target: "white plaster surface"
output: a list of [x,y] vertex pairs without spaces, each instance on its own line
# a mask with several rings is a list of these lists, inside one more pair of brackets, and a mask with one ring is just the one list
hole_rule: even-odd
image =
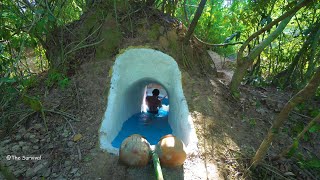
[[184,96],[181,81],[181,74],[177,64],[173,58],[159,51],[154,50],[152,49],[139,48],[135,49],[129,49],[117,57],[113,69],[110,89],[106,111],[100,129],[100,146],[102,149],[114,154],[118,154],[118,148],[113,147],[111,143],[121,129],[124,122],[134,114],[141,111],[141,106],[145,91],[146,84],[157,83],[164,87],[170,99],[170,110],[168,120],[174,135],[181,139],[187,147],[187,151],[193,151],[192,149],[196,148],[197,140],[191,117],[189,113],[186,100]]

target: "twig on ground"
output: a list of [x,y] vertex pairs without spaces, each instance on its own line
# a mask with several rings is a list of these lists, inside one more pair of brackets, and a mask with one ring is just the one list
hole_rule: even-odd
[[124,21],[128,16],[130,19],[130,16],[142,10],[142,8],[140,8],[138,9],[137,10],[132,12],[128,12],[128,14],[123,16],[122,17],[120,20],[120,22]]
[[[42,119],[43,119],[46,131],[48,132],[48,128],[46,119],[44,110],[43,109],[42,107],[40,112],[41,112]],[[42,105],[41,104],[41,106],[42,106]]]
[[77,148],[79,160],[80,162],[82,159],[81,152],[78,144],[76,146]]
[[[66,120],[70,127],[73,133],[73,136],[77,134],[76,133],[72,125],[69,120],[65,117],[63,118]],[[76,144],[76,149],[77,147],[79,161],[83,160],[82,159],[81,151],[79,146],[80,145]]]
[[79,110],[80,107],[80,103],[78,90],[75,80],[73,83],[74,83],[75,90],[77,102],[77,109]]
[[292,111],[292,113],[293,113],[300,116],[308,119],[313,119],[311,117],[304,115],[295,111]]
[[305,172],[308,176],[314,180],[315,180],[319,179],[313,175],[313,174],[306,170],[303,170],[298,166],[294,164],[293,165],[293,166],[297,172]]
[[63,118],[66,120],[70,127],[73,133],[74,136],[76,134],[72,125],[66,117]]
[[269,171],[273,173],[279,177],[281,177],[281,178],[286,180],[290,180],[291,179],[287,178],[279,173],[281,173],[282,172],[278,172],[278,170],[274,167],[270,165],[265,163],[261,163],[261,167],[264,168],[264,169]]
[[195,39],[201,43],[207,46],[216,46],[214,47],[225,46],[232,45],[243,44],[243,42],[237,42],[227,43],[217,44],[213,44],[206,42],[205,42],[197,37],[197,36],[194,35]]
[[75,121],[81,121],[77,119],[77,118],[70,114],[65,112],[52,110],[46,109],[44,109],[45,112],[49,112],[61,115],[69,118]]
[[37,112],[35,111],[31,111],[33,112],[28,113],[17,122],[16,122],[12,128],[16,127],[18,124],[28,117]]
[[306,172],[304,173],[308,174],[308,176],[312,178],[314,180],[320,179],[316,177],[308,170],[306,169],[302,172]]

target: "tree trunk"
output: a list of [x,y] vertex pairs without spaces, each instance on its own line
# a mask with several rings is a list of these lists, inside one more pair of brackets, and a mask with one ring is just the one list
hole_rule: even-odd
[[184,40],[185,43],[188,44],[192,34],[193,34],[194,31],[196,27],[197,23],[199,19],[202,14],[204,8],[207,0],[201,0],[201,2],[200,2],[194,17],[189,27],[185,37]]
[[232,79],[230,84],[230,88],[233,93],[237,92],[237,90],[239,86],[242,81],[243,77],[244,77],[249,66],[252,64],[254,60],[252,59],[244,59],[248,57],[243,57],[245,58],[241,59],[242,62],[237,61],[237,67],[234,72],[234,76],[233,74]]
[[266,154],[268,149],[274,138],[278,133],[280,129],[285,122],[288,118],[288,115],[295,106],[303,102],[314,95],[320,83],[320,65],[312,78],[306,86],[294,96],[290,99],[278,115],[275,120],[273,124],[269,130],[267,135],[261,144],[258,150],[252,160],[252,167],[256,167],[259,164]]
[[237,59],[237,68],[232,78],[230,86],[232,92],[234,93],[238,91],[238,88],[241,83],[242,80],[246,73],[246,70],[251,66],[254,61],[254,60],[263,50],[268,45],[281,34],[284,29],[291,19],[293,15],[290,15],[280,23],[276,30],[272,32],[269,36],[256,46],[247,56],[240,59],[238,55]]

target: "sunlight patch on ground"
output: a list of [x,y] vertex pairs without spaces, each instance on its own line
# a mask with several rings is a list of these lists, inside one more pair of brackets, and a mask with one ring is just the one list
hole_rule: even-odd
[[184,166],[184,177],[192,177],[193,180],[212,179],[216,180],[223,179],[219,175],[218,167],[215,164],[211,163],[205,163],[205,161],[200,158],[189,158],[185,161]]
[[[211,179],[224,179],[220,177],[223,174],[229,177],[226,173],[225,166],[221,167],[214,163],[220,162],[225,159],[230,158],[235,158],[235,152],[240,152],[240,149],[238,145],[226,131],[225,127],[220,126],[216,123],[217,122],[212,116],[204,115],[200,112],[194,110],[191,114],[193,119],[197,134],[199,138],[198,146],[201,154],[202,164],[200,162],[198,165],[198,169],[199,173],[205,170],[211,173],[208,178]],[[236,166],[228,166],[228,170],[232,169],[232,171],[236,172]],[[231,164],[234,163],[236,164],[235,159],[234,162],[230,162]],[[207,179],[205,176],[204,179]]]

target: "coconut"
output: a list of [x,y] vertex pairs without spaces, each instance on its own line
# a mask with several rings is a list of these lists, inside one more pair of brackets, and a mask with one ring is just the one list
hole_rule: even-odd
[[137,134],[133,134],[124,140],[121,145],[119,155],[120,161],[127,165],[132,166],[143,166],[147,165],[151,158],[150,151],[151,151],[149,142],[143,137],[141,135]]
[[183,164],[186,158],[186,154],[185,147],[184,143],[179,139],[176,137],[172,135],[165,135],[167,136],[163,136],[158,143],[156,149],[156,151],[159,157],[161,164],[161,165],[166,166],[172,167],[179,166]]

